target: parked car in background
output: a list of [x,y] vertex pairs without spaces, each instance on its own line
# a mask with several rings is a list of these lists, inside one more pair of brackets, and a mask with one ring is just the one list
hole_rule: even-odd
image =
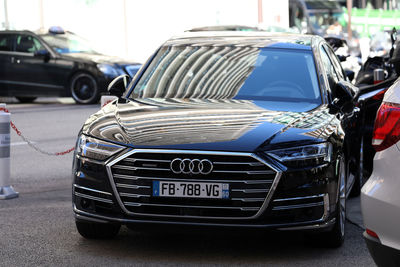
[[57,27],[53,27],[47,32],[15,31],[0,31],[0,96],[14,96],[22,102],[31,102],[39,96],[72,96],[76,102],[81,104],[96,103],[100,97],[100,93],[106,91],[107,85],[116,77],[122,74],[135,75],[141,65],[137,63],[124,61],[118,58],[101,54],[93,50],[88,42],[77,35]]
[[400,169],[399,161],[400,157],[400,80],[398,79],[388,90],[385,94],[382,104],[379,109],[376,118],[373,134],[372,144],[377,151],[374,158],[374,168],[371,176],[362,188],[361,199],[361,204],[364,223],[366,229],[364,233],[364,237],[371,254],[378,266],[400,266],[400,233],[399,229],[400,219],[400,181],[399,177]]
[[349,173],[355,156],[360,149],[356,130],[358,89],[348,82],[337,58],[329,45],[320,36],[253,32],[213,32],[209,33],[188,33],[167,41],[140,71],[124,93],[123,76],[116,78],[110,86],[110,91],[119,97],[87,120],[79,134],[73,165],[73,205],[78,233],[87,238],[111,237],[116,235],[123,224],[135,229],[135,223],[158,225],[195,225],[227,227],[251,227],[284,230],[306,230],[314,233],[319,245],[338,247],[344,241],[346,200],[354,182],[354,174]]

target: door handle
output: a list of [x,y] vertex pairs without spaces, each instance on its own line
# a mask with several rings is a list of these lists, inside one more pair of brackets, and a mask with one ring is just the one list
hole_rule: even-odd
[[21,60],[17,58],[13,57],[11,57],[11,63],[13,63],[20,64]]

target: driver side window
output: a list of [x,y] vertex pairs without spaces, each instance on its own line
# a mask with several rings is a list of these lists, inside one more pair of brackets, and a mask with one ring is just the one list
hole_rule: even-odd
[[45,49],[38,39],[33,37],[34,36],[26,35],[18,35],[16,39],[16,51],[18,52],[29,53],[33,53],[39,50],[41,50]]

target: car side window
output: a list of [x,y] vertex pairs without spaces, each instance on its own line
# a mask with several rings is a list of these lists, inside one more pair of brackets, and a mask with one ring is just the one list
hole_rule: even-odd
[[0,51],[13,51],[13,35],[9,34],[1,34],[0,37]]
[[45,49],[37,38],[34,37],[29,35],[18,35],[16,39],[16,50],[17,52],[32,53],[36,52],[36,51]]
[[337,57],[332,50],[332,49],[325,45],[324,44],[324,48],[327,52],[330,57],[331,61],[333,64],[333,66],[337,74],[341,81],[342,80],[346,80],[346,76],[345,75],[341,65]]
[[333,99],[335,96],[335,87],[338,81],[339,81],[339,77],[338,77],[333,65],[327,53],[323,47],[321,46],[319,52],[320,50],[320,54],[323,65],[326,72],[327,77],[330,90],[333,96]]

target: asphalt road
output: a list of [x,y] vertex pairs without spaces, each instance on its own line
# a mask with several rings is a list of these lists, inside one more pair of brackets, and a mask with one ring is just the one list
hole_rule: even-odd
[[[340,249],[330,249],[308,242],[307,237],[299,233],[285,232],[276,233],[255,231],[206,231],[199,229],[148,229],[140,231],[133,231],[123,227],[117,238],[112,240],[87,240],[81,237],[75,229],[71,200],[71,173],[72,155],[53,157],[38,153],[21,140],[16,134],[12,133],[11,161],[12,185],[21,194],[18,198],[10,200],[0,200],[0,266],[52,266],[56,265],[93,266],[117,265],[250,265],[297,266],[375,266],[362,239],[362,228],[350,222],[346,227],[346,242]],[[69,99],[40,99],[36,104],[20,104],[12,103],[7,106],[12,113],[12,119],[24,135],[35,142],[38,147],[50,152],[59,152],[74,146],[78,131],[87,117],[98,110],[99,106],[82,106],[73,104]],[[351,199],[348,211],[348,219],[361,225],[358,199]]]

